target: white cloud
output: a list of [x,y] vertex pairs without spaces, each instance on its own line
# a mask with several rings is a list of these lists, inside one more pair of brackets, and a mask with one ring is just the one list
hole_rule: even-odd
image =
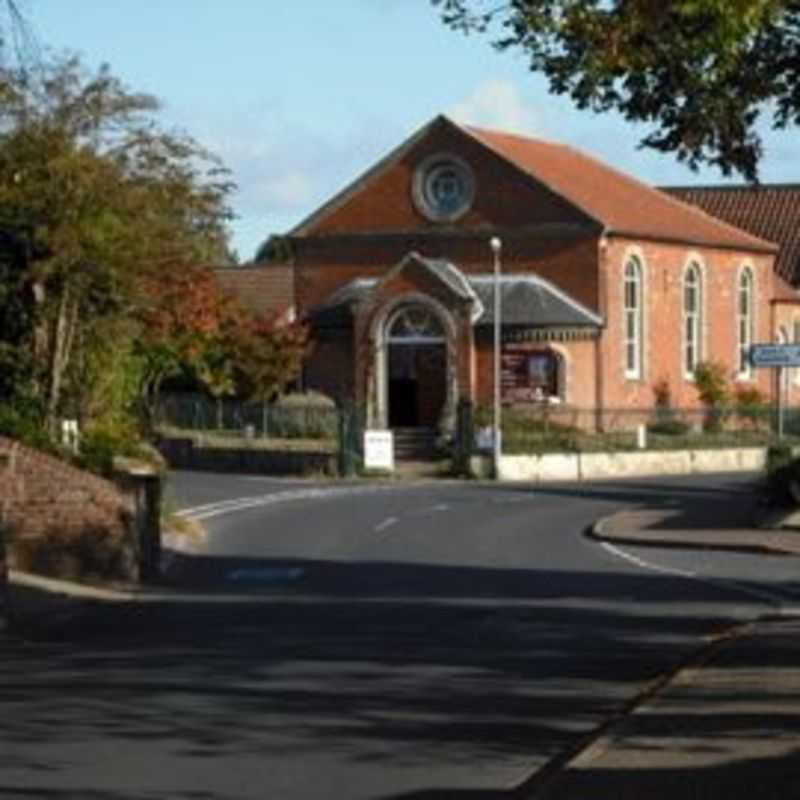
[[460,123],[499,129],[510,132],[541,135],[543,126],[534,110],[526,104],[515,84],[507,80],[492,79],[481,82],[466,99],[452,107],[448,112],[451,117]]
[[270,205],[274,205],[282,209],[297,209],[306,205],[311,201],[314,195],[314,187],[310,176],[298,170],[294,170],[279,175],[267,181],[263,187],[261,192]]

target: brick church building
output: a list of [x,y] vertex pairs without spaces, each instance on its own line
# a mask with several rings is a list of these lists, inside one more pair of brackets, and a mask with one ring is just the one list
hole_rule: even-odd
[[700,361],[713,360],[726,364],[732,386],[757,386],[766,396],[775,391],[770,371],[752,369],[745,354],[752,343],[776,341],[779,315],[800,310],[795,289],[775,268],[779,246],[626,175],[568,146],[460,125],[440,116],[421,129],[278,241],[269,261],[220,272],[221,281],[256,305],[284,304],[312,325],[316,346],[305,368],[304,386],[362,406],[372,427],[426,427],[451,432],[460,398],[486,407],[492,403],[495,266],[500,268],[502,399],[506,405],[531,406],[545,404],[564,414],[652,408],[656,384],[666,385],[674,408],[698,407],[692,371]]

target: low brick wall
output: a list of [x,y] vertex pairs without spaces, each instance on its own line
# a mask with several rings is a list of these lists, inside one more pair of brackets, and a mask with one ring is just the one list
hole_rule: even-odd
[[[5,525],[14,541],[9,556],[10,565],[15,567],[17,559],[40,559],[36,564],[17,564],[22,568],[36,567],[36,571],[68,577],[82,577],[87,568],[106,578],[135,579],[137,567],[133,501],[112,482],[76,468],[50,455],[25,447],[10,439],[0,437],[0,524]],[[47,546],[36,546],[46,542]]]
[[298,476],[320,474],[335,475],[337,471],[337,454],[328,452],[266,450],[253,447],[229,448],[200,446],[188,438],[166,438],[159,441],[158,448],[171,468],[206,471]]

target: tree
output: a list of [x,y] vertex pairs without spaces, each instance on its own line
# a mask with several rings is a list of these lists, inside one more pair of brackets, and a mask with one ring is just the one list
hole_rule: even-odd
[[211,351],[233,350],[230,340],[231,332],[243,323],[243,311],[237,302],[222,291],[210,267],[187,264],[172,264],[168,269],[146,276],[142,284],[146,298],[137,313],[142,326],[136,348],[142,362],[140,397],[149,423],[153,422],[156,403],[163,380],[184,372],[194,373],[198,378],[207,377],[216,390],[220,363],[219,356],[210,356]]
[[266,435],[266,405],[285,390],[287,386],[299,376],[310,346],[308,325],[298,322],[287,323],[275,315],[267,316],[252,316],[239,331],[237,344],[236,365],[240,390],[247,399],[262,403],[262,430]]
[[673,154],[694,169],[703,164],[715,165],[726,175],[736,171],[755,181],[763,144],[755,126],[762,114],[770,116],[773,127],[783,128],[800,122],[800,3],[796,0],[508,0],[432,0],[447,25],[464,32],[490,32],[495,48],[523,51],[532,70],[544,74],[553,93],[568,95],[579,109],[618,110],[628,121],[650,123],[651,131],[641,141],[642,146]]
[[91,347],[99,331],[108,329],[107,320],[128,316],[141,304],[143,279],[179,263],[224,259],[227,249],[225,224],[230,216],[225,197],[232,186],[218,161],[190,138],[162,131],[154,118],[159,104],[151,96],[130,91],[104,67],[90,74],[73,58],[43,66],[33,74],[7,69],[0,72],[0,86],[5,93],[0,106],[0,227],[25,231],[28,242],[28,282],[36,287],[38,336],[34,354],[38,365],[37,384],[51,428],[63,404],[63,388],[78,349]]

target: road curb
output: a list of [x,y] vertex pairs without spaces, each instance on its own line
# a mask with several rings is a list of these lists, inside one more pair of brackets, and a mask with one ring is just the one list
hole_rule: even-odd
[[53,595],[82,600],[109,602],[129,602],[137,598],[137,592],[130,590],[123,590],[97,587],[65,580],[47,577],[12,569],[9,573],[9,585],[28,588]]
[[591,540],[612,544],[669,549],[704,550],[785,557],[799,555],[798,552],[765,543],[761,544],[733,544],[721,542],[704,542],[690,541],[672,538],[654,538],[642,539],[632,535],[618,534],[610,534],[605,531],[605,527],[618,512],[601,518],[591,525],[584,531],[584,535]]
[[713,636],[711,640],[690,653],[670,670],[655,678],[615,714],[584,736],[572,747],[565,752],[556,756],[533,775],[519,789],[520,795],[533,800],[548,800],[558,780],[566,770],[584,767],[611,748],[615,739],[624,734],[631,724],[633,717],[662,695],[683,676],[702,669],[723,649],[733,642],[750,634],[759,623],[771,619],[775,615],[765,615],[756,621],[735,624]]

